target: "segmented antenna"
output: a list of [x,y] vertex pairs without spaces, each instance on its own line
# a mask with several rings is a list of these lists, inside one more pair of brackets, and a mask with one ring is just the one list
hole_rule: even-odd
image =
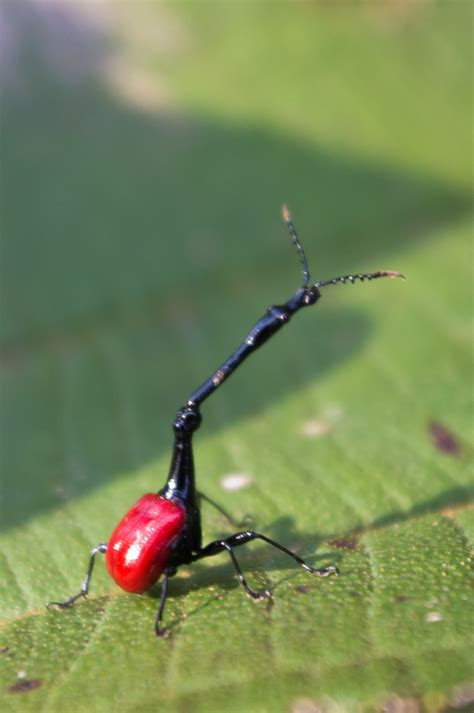
[[295,229],[288,206],[285,203],[282,207],[282,216],[286,224],[290,234],[291,239],[298,252],[302,268],[303,276],[303,280],[302,287],[305,288],[309,285],[310,277],[306,256]]
[[315,282],[315,287],[318,288],[339,283],[345,284],[347,282],[353,283],[357,280],[364,281],[366,278],[369,282],[374,279],[385,277],[394,278],[400,278],[405,279],[405,276],[401,272],[387,271],[378,271],[374,273],[359,274],[340,276],[327,280],[323,280]]

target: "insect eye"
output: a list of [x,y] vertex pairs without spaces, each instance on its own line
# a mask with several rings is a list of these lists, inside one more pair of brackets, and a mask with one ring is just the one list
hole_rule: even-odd
[[311,305],[315,303],[320,298],[321,294],[317,288],[317,287],[313,285],[305,290],[305,296],[304,300],[306,305]]

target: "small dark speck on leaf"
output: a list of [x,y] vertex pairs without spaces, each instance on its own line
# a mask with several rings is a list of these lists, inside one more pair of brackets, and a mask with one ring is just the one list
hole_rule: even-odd
[[38,679],[32,679],[30,680],[24,679],[9,687],[8,691],[11,693],[25,693],[34,690],[42,685],[42,680]]
[[394,601],[397,603],[402,603],[409,600],[410,598],[409,596],[405,595],[397,595],[394,597]]
[[299,585],[295,587],[295,591],[299,593],[306,594],[310,591],[310,588],[307,586],[303,585]]
[[452,432],[451,432],[442,424],[432,420],[428,425],[428,429],[431,436],[434,447],[438,450],[448,455],[455,456],[460,455],[461,449],[460,444]]
[[8,654],[10,650],[10,647],[8,646],[6,646],[0,649],[0,653],[6,655],[4,654]]
[[357,541],[353,538],[339,538],[328,540],[328,544],[333,547],[338,549],[355,550],[357,547]]

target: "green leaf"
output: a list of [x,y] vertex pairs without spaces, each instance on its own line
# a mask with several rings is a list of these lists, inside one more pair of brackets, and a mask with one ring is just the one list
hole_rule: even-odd
[[[3,103],[4,305],[1,334],[3,509],[0,555],[2,575],[2,711],[184,711],[191,713],[418,710],[435,713],[468,700],[472,676],[473,616],[472,401],[470,196],[470,39],[468,3],[426,3],[396,11],[388,4],[331,8],[316,4],[138,4],[134,24],[128,9],[106,30],[78,7],[73,16],[31,4],[21,14],[5,3],[16,49],[7,56]],[[277,213],[283,200],[289,201],[315,279],[362,270],[401,269],[409,279],[327,290],[314,310],[307,310],[249,361],[203,408],[204,424],[194,442],[198,485],[238,518],[250,513],[253,527],[292,548],[312,564],[337,563],[341,576],[315,579],[273,548],[258,543],[238,551],[239,562],[253,586],[273,589],[274,602],[255,604],[246,598],[225,555],[182,568],[171,582],[165,617],[173,636],[157,641],[152,630],[161,588],[141,597],[119,592],[98,560],[89,599],[66,611],[45,610],[45,602],[78,592],[92,546],[107,540],[118,519],[142,494],[162,487],[170,460],[172,417],[189,393],[227,357],[270,303],[286,300],[299,283],[299,266]],[[172,88],[169,107],[151,108],[140,93],[122,95],[112,70],[117,57],[153,85]],[[229,532],[227,522],[204,502],[203,521],[206,542]],[[248,487],[226,491],[224,477],[233,473],[249,475]],[[161,28],[169,42],[150,40],[146,28]]]

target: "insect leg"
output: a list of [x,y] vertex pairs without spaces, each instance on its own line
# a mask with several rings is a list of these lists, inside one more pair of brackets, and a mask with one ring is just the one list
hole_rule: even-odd
[[107,550],[107,543],[102,543],[93,548],[91,553],[86,574],[83,581],[80,592],[63,602],[53,601],[50,602],[46,605],[49,609],[50,606],[57,606],[60,608],[67,608],[73,605],[79,598],[87,596],[89,589],[90,583],[95,561],[96,554],[104,554]]
[[168,589],[169,578],[176,572],[176,568],[169,568],[165,570],[164,577],[161,589],[161,593],[160,602],[156,618],[155,625],[155,631],[157,636],[161,638],[165,638],[169,633],[169,628],[161,626],[164,612]]
[[201,550],[193,557],[193,561],[209,556],[215,555],[225,550],[228,551],[238,575],[240,582],[248,594],[255,599],[267,598],[271,596],[271,592],[267,590],[264,592],[254,592],[249,588],[245,579],[242,574],[241,570],[234,553],[233,548],[247,543],[255,539],[260,539],[278,549],[294,559],[300,565],[306,570],[319,576],[328,576],[332,574],[338,574],[339,570],[336,566],[332,565],[322,568],[315,568],[310,566],[300,557],[284,546],[260,533],[253,531],[244,531],[233,535],[223,540],[217,540],[209,544]]
[[[265,590],[258,592],[256,592],[249,587],[245,578],[241,570],[240,566],[233,550],[233,546],[237,546],[230,543],[237,537],[235,535],[225,539],[212,542],[195,555],[193,557],[193,561],[209,556],[215,555],[226,550],[230,556],[240,582],[248,595],[255,601],[271,598],[272,594],[269,590]],[[240,542],[237,544],[244,544],[244,542]],[[251,534],[249,533],[238,533],[241,534]]]
[[247,523],[248,525],[249,516],[244,516],[243,521],[237,522],[228,512],[212,499],[205,494],[201,491],[197,491],[198,497],[204,500],[214,507],[214,508],[224,516],[233,527],[241,527]]
[[331,565],[321,568],[315,568],[309,565],[300,557],[286,547],[262,534],[253,531],[248,533],[239,533],[233,536],[237,538],[243,535],[252,535],[247,539],[243,538],[243,543],[239,542],[236,544],[242,544],[253,539],[260,539],[283,552],[292,558],[307,571],[308,571],[319,576],[328,576],[332,574],[339,574],[339,570],[336,565]]

